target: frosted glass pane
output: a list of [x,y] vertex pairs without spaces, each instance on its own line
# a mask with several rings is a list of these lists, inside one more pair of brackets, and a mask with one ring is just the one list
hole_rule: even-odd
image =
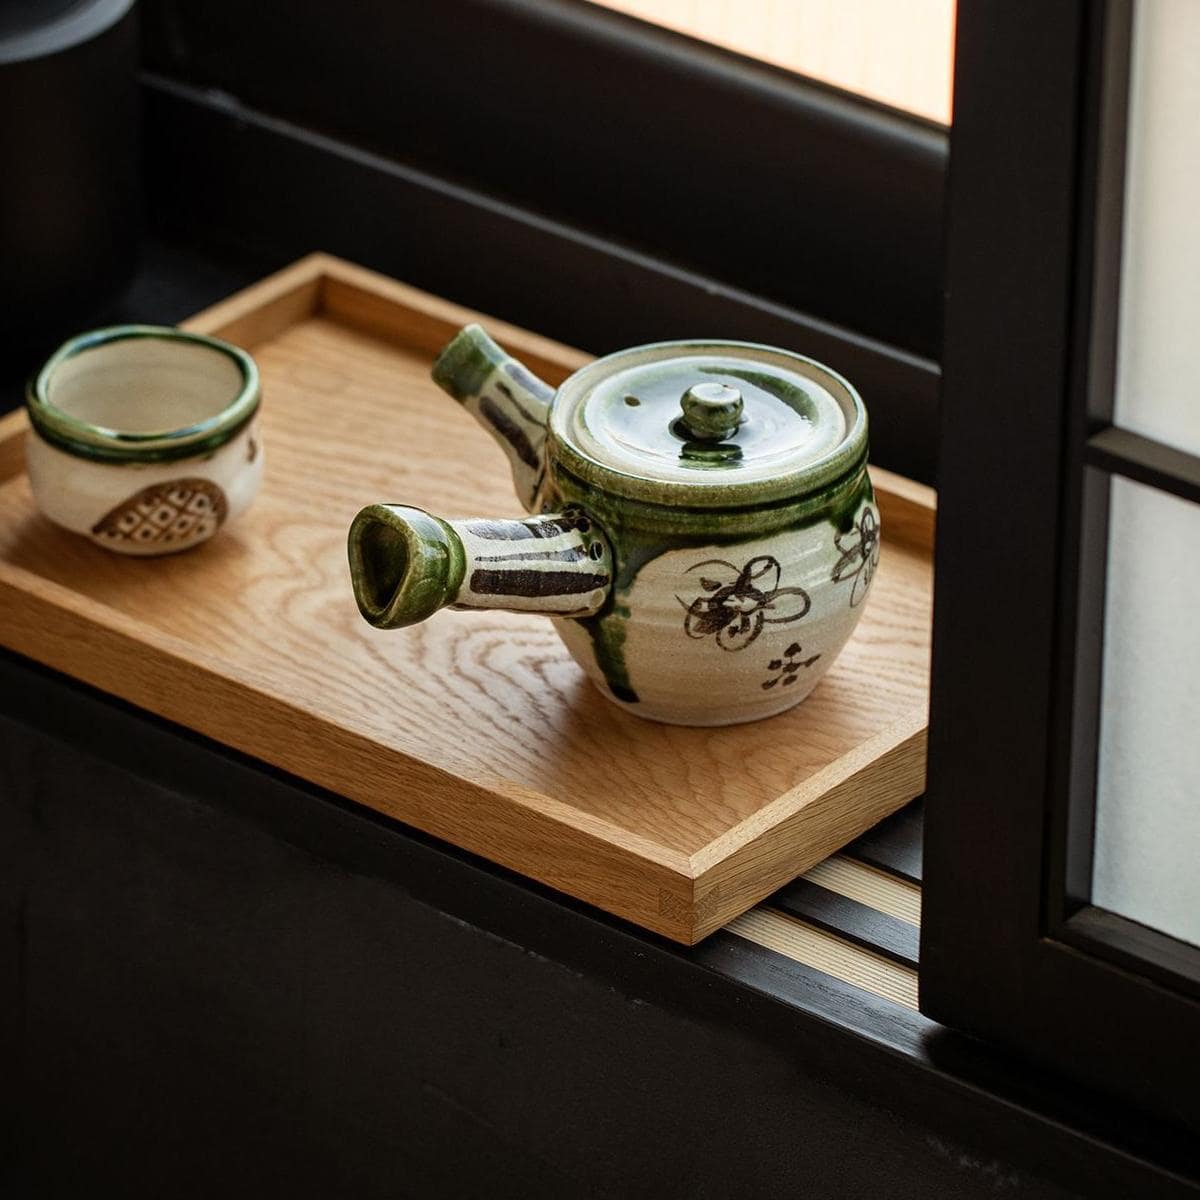
[[1095,846],[1092,903],[1200,946],[1200,506],[1121,478],[1112,479]]
[[1128,142],[1115,423],[1147,436],[1200,455],[1200,164],[1200,4],[1194,0],[1140,0],[1135,11]]

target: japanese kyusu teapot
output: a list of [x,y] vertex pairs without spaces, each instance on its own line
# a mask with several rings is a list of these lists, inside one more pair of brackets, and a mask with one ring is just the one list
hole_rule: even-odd
[[432,378],[492,433],[510,458],[517,495],[530,516],[523,520],[473,517],[446,520],[412,507],[380,502],[363,509],[351,524],[348,549],[354,592],[363,618],[380,629],[413,625],[444,607],[519,610],[549,614],[573,658],[606,696],[636,715],[682,725],[723,725],[769,717],[805,699],[832,664],[857,623],[880,556],[880,526],[867,469],[867,417],[861,398],[845,379],[815,361],[783,350],[742,342],[680,341],[641,346],[592,361],[553,390],[502,350],[474,324],[457,334],[434,363]]

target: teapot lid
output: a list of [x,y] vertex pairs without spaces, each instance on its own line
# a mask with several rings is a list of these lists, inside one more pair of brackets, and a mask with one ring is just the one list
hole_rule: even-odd
[[867,416],[860,396],[843,377],[813,360],[797,354],[754,343],[678,341],[648,345],[597,359],[570,377],[558,390],[550,415],[550,453],[560,465],[587,482],[615,494],[648,501],[703,507],[737,507],[801,497],[841,478],[864,457],[867,445]]

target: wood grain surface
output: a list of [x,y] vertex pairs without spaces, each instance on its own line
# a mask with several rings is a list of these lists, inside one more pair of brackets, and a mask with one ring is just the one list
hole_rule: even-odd
[[445,612],[412,629],[382,632],[362,622],[349,587],[345,530],[359,508],[372,501],[404,501],[448,515],[520,516],[503,453],[427,378],[431,356],[463,322],[481,319],[501,343],[554,383],[587,360],[586,355],[317,254],[192,320],[188,327],[230,338],[252,350],[262,370],[266,471],[262,493],[249,512],[197,551],[148,561],[114,555],[50,524],[34,508],[18,448],[27,425],[19,412],[0,425],[0,639],[10,648],[318,784],[679,941],[692,942],[720,926],[923,790],[931,602],[932,492],[876,470],[885,542],[871,600],[851,643],[809,700],[779,718],[726,729],[685,729],[643,722],[606,701],[583,677],[544,618],[509,614]]

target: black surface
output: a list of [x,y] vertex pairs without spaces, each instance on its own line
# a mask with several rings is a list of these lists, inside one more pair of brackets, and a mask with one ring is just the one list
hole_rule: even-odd
[[139,156],[138,40],[136,14],[128,0],[84,0],[66,15],[60,6],[22,4],[0,27],[0,162],[3,166],[0,202],[0,338],[5,342],[43,336],[61,322],[73,322],[120,287],[132,270],[139,234],[142,203]]
[[924,801],[919,798],[878,824],[845,848],[843,854],[918,884],[922,881],[922,855],[924,812]]
[[[24,1049],[35,1068],[23,1077],[18,1176],[35,1196],[414,1196],[794,1196],[799,1189],[827,1196],[862,1194],[889,1168],[891,1196],[982,1196],[992,1191],[986,1173],[962,1171],[955,1151],[930,1143],[912,1117],[877,1111],[797,1063],[790,1048],[741,1025],[662,1001],[654,987],[574,969],[414,899],[404,879],[380,878],[322,849],[283,843],[233,810],[170,787],[136,783],[97,759],[4,724],[0,737],[26,759],[15,770],[36,806],[24,812],[34,866],[25,900]],[[1029,1180],[1032,1195],[1063,1194]]]
[[22,1065],[0,1077],[11,1147],[6,1179],[11,1195],[382,1195],[845,1196],[991,1196],[1002,1186],[1019,1196],[1170,1196],[1196,1193],[1139,1154],[1179,1160],[1188,1151],[1130,1115],[1026,1070],[895,1005],[723,933],[690,951],[668,944],[34,667],[0,657],[0,843],[4,941],[0,994],[7,1059]]
[[947,321],[939,506],[921,979],[921,1008],[940,1021],[986,1036],[1133,1101],[1164,1122],[1200,1132],[1193,1048],[1200,1043],[1200,950],[1089,907],[1107,486],[1096,467],[1085,468],[1088,439],[1111,417],[1121,174],[1119,166],[1130,13],[1128,3],[1028,6],[973,0],[960,5],[950,212]]
[[[296,4],[287,0],[143,0],[147,64],[161,75],[234,98],[245,107],[315,130],[388,159],[676,263],[684,269],[924,355],[935,356],[939,342],[945,130],[790,74],[579,0],[441,0],[437,3]],[[304,204],[302,184],[281,181],[257,155],[259,172],[246,197],[270,212]],[[462,242],[451,224],[433,242],[444,255],[467,254],[477,272],[494,271],[487,248]],[[363,211],[362,199],[343,191],[347,224]],[[657,299],[631,292],[623,303],[662,308]],[[542,264],[530,258],[524,278],[533,287]],[[379,210],[372,223],[406,220]]]

